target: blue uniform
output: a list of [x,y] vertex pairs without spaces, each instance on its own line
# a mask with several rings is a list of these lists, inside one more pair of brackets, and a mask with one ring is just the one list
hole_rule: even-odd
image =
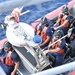
[[[4,72],[8,75],[10,75],[14,68],[14,66],[9,66],[5,64],[4,65],[1,61],[0,63],[0,66],[3,68]],[[14,62],[18,62],[19,61],[19,57],[15,51],[14,50],[11,54],[11,58],[12,58]],[[0,54],[0,57],[3,58],[5,58],[7,54],[8,53],[4,51],[4,50],[3,48]]]
[[[49,36],[51,41],[52,35],[52,31],[51,27],[48,27],[47,31],[46,32],[46,36]],[[41,49],[43,49],[48,46],[48,45],[50,41],[43,46],[41,46]],[[44,42],[43,40],[42,43]]]
[[[62,64],[64,55],[64,54],[65,53],[61,54],[57,52],[51,53],[50,52],[47,54],[51,54],[55,57],[55,61],[54,66],[58,66]],[[65,45],[65,41],[64,38],[61,42],[60,46],[59,47],[60,49],[64,49]]]

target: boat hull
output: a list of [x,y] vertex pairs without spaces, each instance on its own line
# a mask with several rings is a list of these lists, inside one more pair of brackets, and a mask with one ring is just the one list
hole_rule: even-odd
[[[48,75],[48,74],[50,75],[50,74],[53,75],[53,74],[58,74],[66,71],[69,71],[71,70],[74,69],[74,66],[70,66],[75,64],[75,62],[73,62],[69,64],[63,65],[52,69],[48,69],[48,70],[40,72],[33,75]],[[62,6],[48,14],[46,15],[47,18],[52,20],[54,19],[55,20],[57,17],[60,11],[61,11]],[[75,4],[75,0],[73,0],[68,3],[68,6],[70,9],[71,14],[75,17],[75,13],[74,12],[75,12],[74,8],[75,9],[75,5],[74,4]],[[27,66],[27,64],[24,63],[24,61],[21,60],[24,66],[25,65],[26,68],[29,69],[29,72],[31,72],[31,73],[35,73],[36,71],[33,70],[30,70],[31,68],[27,68],[27,67],[30,67],[30,65]],[[8,38],[7,39],[6,38],[0,41],[0,47],[2,47],[3,44]],[[40,19],[38,19],[37,21],[34,22],[34,23],[32,23],[32,27],[34,28],[36,24],[38,24]],[[69,68],[67,68],[62,71],[63,68],[62,67],[64,67],[64,68],[68,66]],[[60,71],[57,71],[57,69],[60,69]],[[21,59],[23,58],[21,57]],[[17,53],[20,54],[20,53]],[[73,7],[72,6],[73,6]],[[9,36],[9,35],[8,35]],[[15,45],[16,45],[16,44]],[[18,50],[17,51],[18,51]],[[19,51],[20,52],[20,51]],[[31,52],[32,53],[32,52]],[[33,59],[33,58],[32,58]],[[32,64],[32,63],[31,63]],[[74,73],[75,73],[75,72]]]

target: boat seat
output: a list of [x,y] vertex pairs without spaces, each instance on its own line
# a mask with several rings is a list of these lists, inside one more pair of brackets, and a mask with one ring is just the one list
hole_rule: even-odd
[[73,57],[75,57],[75,39],[69,44],[66,43],[65,53],[64,58],[67,58],[68,56]]
[[72,36],[72,34],[75,34],[75,19],[74,19],[69,28],[67,34],[68,34],[66,38],[65,39],[67,43],[69,43],[73,40],[75,36]]
[[75,25],[75,18],[73,16],[70,22],[71,23],[69,27],[70,28],[74,27]]
[[70,55],[72,58],[75,57],[75,38],[69,45],[70,49],[71,47],[70,51]]
[[73,51],[75,48],[75,38],[69,45]]

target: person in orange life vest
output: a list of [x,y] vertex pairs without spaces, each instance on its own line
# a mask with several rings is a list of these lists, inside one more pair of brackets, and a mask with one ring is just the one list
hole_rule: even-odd
[[[44,50],[43,52],[46,54],[50,55],[50,54],[54,56],[55,57],[55,61],[53,66],[56,67],[54,66],[58,66],[62,64],[64,55],[64,51],[65,43],[65,39],[63,39],[57,42],[53,45],[51,47],[49,50]],[[59,30],[55,31],[55,32],[53,36],[52,41],[49,43],[51,44],[59,39],[64,35],[62,30]]]
[[19,21],[19,17],[21,13],[23,8],[18,9],[20,8],[15,8],[10,15],[10,19],[14,19],[14,21],[18,23]]
[[19,59],[20,61],[19,57],[15,51],[12,47],[12,45],[8,42],[6,41],[4,44],[0,54],[0,65],[6,74],[7,75],[15,75],[17,68],[18,70],[19,64]]
[[[35,33],[36,35],[40,35],[42,39],[42,43],[39,44],[39,45],[42,49],[46,47],[46,45],[47,47],[50,41],[52,36],[52,31],[50,25],[50,20],[49,20],[44,16],[43,18],[42,16],[40,23],[35,26]],[[38,40],[33,41],[36,42]],[[36,39],[36,38],[35,37],[35,39]]]
[[61,11],[59,15],[58,14],[58,19],[56,23],[53,27],[54,31],[55,30],[61,29],[64,33],[65,34],[66,34],[70,24],[72,19],[73,19],[73,18],[69,12],[68,7],[67,6],[63,6]]

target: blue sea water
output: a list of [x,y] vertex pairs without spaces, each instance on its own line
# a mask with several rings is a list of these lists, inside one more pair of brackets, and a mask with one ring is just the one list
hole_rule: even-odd
[[[26,14],[21,16],[20,19],[20,21],[30,24],[39,18],[50,12],[54,10],[62,5],[66,4],[70,1],[72,0],[51,0],[47,2],[46,2],[36,5],[34,5],[26,7],[23,8],[23,12],[29,10],[30,10],[30,12]],[[4,20],[4,17],[10,13],[11,11],[7,12],[0,13],[0,22],[2,22],[3,24]],[[6,37],[6,35],[5,30],[4,30],[0,28],[0,40],[1,40]],[[8,0],[0,0],[0,3],[6,1],[10,1]]]

